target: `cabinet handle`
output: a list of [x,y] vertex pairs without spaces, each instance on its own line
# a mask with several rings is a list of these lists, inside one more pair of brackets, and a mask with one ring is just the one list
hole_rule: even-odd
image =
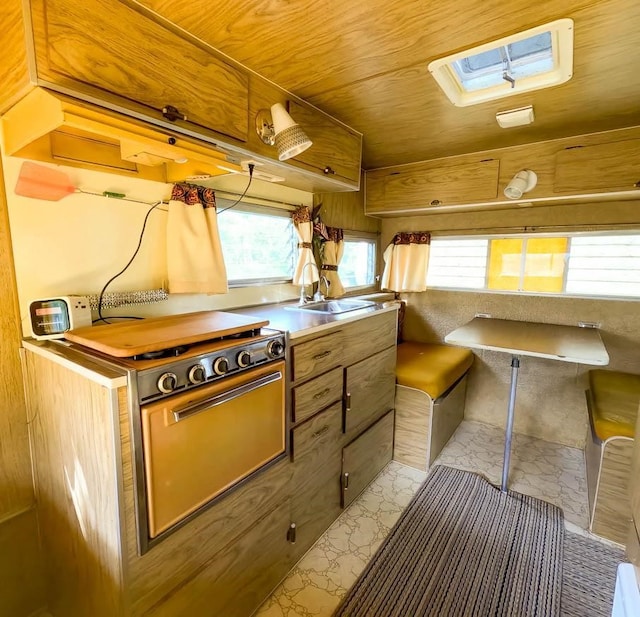
[[430,205],[435,206],[440,205],[442,202],[439,200],[435,199],[430,202]]
[[177,108],[171,105],[166,105],[168,106],[163,107],[162,112],[163,117],[172,122],[179,120],[186,121],[188,116],[181,114]]
[[327,425],[312,434],[312,438],[317,438],[329,431],[330,427],[331,426]]
[[343,475],[343,486],[344,490],[347,490],[349,485],[349,473],[347,472],[346,471]]
[[323,173],[326,175],[335,174],[336,172],[330,166],[326,166],[323,170]]
[[319,399],[325,396],[331,392],[331,389],[329,388],[325,388],[325,389],[317,393],[313,396],[313,399]]
[[346,405],[345,409],[346,411],[350,411],[351,409],[351,394],[352,393],[348,392],[346,394]]
[[332,351],[331,350],[327,350],[323,352],[315,355],[314,355],[312,359],[317,360],[326,357],[332,353]]
[[634,185],[635,188],[640,188],[640,181],[637,181]]
[[291,523],[289,529],[287,530],[287,534],[286,538],[290,543],[295,544],[296,542],[296,525],[295,523]]

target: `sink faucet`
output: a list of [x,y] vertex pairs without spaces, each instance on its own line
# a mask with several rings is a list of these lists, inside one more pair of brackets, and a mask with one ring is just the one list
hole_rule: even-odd
[[[318,283],[318,289],[314,298],[319,301],[325,300],[325,296],[329,294],[329,289],[330,283],[326,276],[321,275]],[[325,286],[326,293],[324,296],[321,292],[321,287],[324,282]]]
[[[320,275],[318,268],[315,262],[310,261],[305,264],[302,269],[301,281],[300,300],[300,304],[305,304],[312,299],[311,296],[307,296],[305,292],[305,272],[308,266],[312,266],[315,267],[319,277]],[[320,300],[324,298],[318,297],[319,292],[319,286],[318,291],[313,298],[315,300]]]

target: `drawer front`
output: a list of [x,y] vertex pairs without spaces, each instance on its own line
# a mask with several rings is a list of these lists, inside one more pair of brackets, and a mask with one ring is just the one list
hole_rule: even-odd
[[[299,479],[304,484],[308,478],[301,477],[322,466],[333,450],[340,447],[342,431],[342,403],[337,403],[306,422],[295,427],[292,431],[292,458],[295,462],[293,483],[296,487]],[[305,466],[309,468],[303,472],[300,464],[301,460],[305,461]]]
[[300,386],[293,388],[293,398],[292,421],[297,423],[305,420],[329,405],[342,399],[343,387],[343,369],[338,367]]
[[292,380],[297,381],[326,372],[342,364],[343,348],[343,339],[342,332],[338,331],[298,345],[295,345],[292,350],[293,356],[293,371]]

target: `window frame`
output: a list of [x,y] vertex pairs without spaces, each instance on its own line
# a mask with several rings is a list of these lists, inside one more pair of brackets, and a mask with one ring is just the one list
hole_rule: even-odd
[[[640,235],[640,228],[619,230],[614,229],[594,231],[569,231],[525,233],[521,232],[494,234],[437,235],[432,237],[432,242],[439,240],[454,240],[485,239],[490,243],[487,252],[485,279],[485,286],[481,288],[474,288],[439,286],[428,285],[427,290],[450,291],[473,293],[485,293],[494,294],[583,299],[612,300],[635,302],[640,302],[640,296],[630,296],[599,294],[590,294],[539,292],[527,291],[490,289],[486,287],[488,279],[491,240],[512,238],[525,240],[538,237],[568,237],[567,264],[563,277],[563,289],[566,289],[572,239],[576,237],[593,236],[607,236]],[[526,247],[525,241],[522,247]]]
[[375,252],[374,259],[374,272],[372,284],[368,285],[356,286],[348,287],[343,284],[345,291],[345,295],[356,295],[368,292],[378,291],[380,278],[379,274],[380,254],[380,234],[375,232],[370,232],[354,230],[345,230],[343,234],[343,242],[365,241],[369,241],[373,244]]
[[[284,284],[293,284],[293,275],[295,271],[295,251],[294,253],[294,260],[290,277],[246,278],[248,279],[228,279],[228,288],[237,288]],[[274,207],[242,201],[231,208],[237,212],[244,212],[291,219],[291,213],[294,208]],[[224,215],[223,211],[231,206],[235,200],[228,198],[216,196],[216,209],[218,216],[218,226],[220,229]],[[292,248],[295,250],[297,246],[297,239],[294,231],[292,237]]]

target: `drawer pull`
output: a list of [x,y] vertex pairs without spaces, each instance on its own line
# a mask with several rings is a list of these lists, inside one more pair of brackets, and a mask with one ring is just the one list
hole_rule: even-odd
[[347,490],[349,485],[349,473],[347,472],[346,471],[343,475],[343,484],[344,490]]
[[331,392],[331,389],[329,388],[325,388],[325,389],[317,393],[313,396],[314,399],[318,399],[322,398]]
[[352,393],[348,392],[346,394],[346,404],[345,411],[350,411],[351,409],[351,394]]
[[291,523],[289,528],[287,532],[287,539],[291,544],[295,544],[296,542],[296,525],[295,523]]
[[321,436],[329,431],[330,427],[329,425],[325,425],[324,427],[317,431],[312,434],[312,438],[317,438]]
[[332,353],[332,351],[331,350],[327,350],[323,352],[315,355],[313,357],[314,360],[318,360],[323,358],[326,357]]

